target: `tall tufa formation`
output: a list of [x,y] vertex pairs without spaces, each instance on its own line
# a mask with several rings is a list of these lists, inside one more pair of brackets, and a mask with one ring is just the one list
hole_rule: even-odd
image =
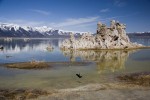
[[92,35],[88,33],[83,34],[80,38],[76,39],[72,36],[73,34],[71,36],[71,38],[64,41],[63,42],[61,46],[62,49],[126,49],[135,48],[144,47],[140,44],[130,42],[129,38],[126,33],[125,28],[126,30],[126,25],[124,24],[119,23],[118,21],[112,20],[110,24],[110,27],[108,27],[104,24],[103,24],[100,22],[98,22],[97,27],[97,33],[96,35]]

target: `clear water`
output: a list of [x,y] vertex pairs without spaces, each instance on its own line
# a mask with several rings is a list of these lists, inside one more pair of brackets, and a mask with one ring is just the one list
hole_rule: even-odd
[[[149,72],[150,70],[150,49],[149,49],[126,51],[119,50],[115,51],[90,51],[92,50],[84,51],[61,51],[59,48],[60,43],[64,40],[63,39],[59,39],[55,38],[56,39],[32,39],[28,41],[24,41],[24,39],[14,39],[11,41],[4,41],[4,39],[0,39],[0,45],[4,45],[4,50],[0,52],[0,88],[34,88],[51,89],[55,89],[75,87],[86,84],[93,83],[102,83],[111,82],[115,81],[115,76],[120,74],[136,72]],[[39,61],[54,62],[59,62],[58,64],[56,63],[50,68],[49,69],[35,70],[36,69],[28,70],[8,68],[4,67],[3,64],[7,63],[28,62],[34,59]],[[150,46],[150,39],[148,38],[131,38],[131,41],[137,42],[145,45]],[[66,64],[62,62],[69,62],[67,63],[76,62],[87,62],[84,64],[78,64],[80,65],[72,64]],[[45,50],[48,45],[52,45],[55,49],[52,51]],[[75,74],[79,73],[84,77],[80,79]],[[11,57],[6,57],[9,56]]]

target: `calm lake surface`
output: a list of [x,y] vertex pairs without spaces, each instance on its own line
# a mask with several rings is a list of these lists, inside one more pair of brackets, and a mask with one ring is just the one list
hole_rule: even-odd
[[[23,39],[14,39],[11,41],[5,41],[4,39],[0,39],[0,45],[4,46],[4,50],[0,52],[0,88],[34,88],[51,89],[55,89],[70,88],[91,83],[99,83],[114,82],[116,81],[114,77],[121,74],[137,72],[150,72],[150,49],[133,50],[127,51],[120,50],[112,51],[90,51],[92,50],[84,51],[61,51],[59,47],[61,43],[64,39],[60,38],[56,38],[54,39],[31,39],[27,41]],[[48,69],[30,69],[30,70],[7,68],[3,66],[3,64],[10,63],[25,62],[29,62],[33,60],[33,59],[39,61],[52,62],[56,62]],[[147,46],[150,46],[150,38],[140,38],[134,37],[136,38],[131,38],[131,41],[140,43]],[[55,49],[51,51],[49,51],[45,48],[51,44]],[[76,62],[85,62],[82,64],[65,64],[67,63]],[[80,79],[75,74],[79,73],[84,77]]]

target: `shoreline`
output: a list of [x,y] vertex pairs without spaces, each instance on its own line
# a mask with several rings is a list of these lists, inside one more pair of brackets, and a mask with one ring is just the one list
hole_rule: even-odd
[[[52,94],[48,95],[42,95],[38,97],[38,100],[84,100],[102,100],[100,99],[108,100],[112,100],[112,98],[115,98],[119,100],[123,100],[135,98],[135,99],[142,98],[145,100],[147,96],[150,96],[149,94],[150,90],[150,87],[144,87],[136,85],[130,85],[119,83],[110,83],[102,84],[98,83],[96,84],[89,84],[81,86],[74,88],[69,88],[56,90],[50,91],[48,91]],[[135,95],[139,95],[136,97],[135,96],[134,98],[133,91]],[[123,97],[121,95],[127,95]],[[37,100],[36,98],[35,100]]]
[[8,99],[18,100],[22,99],[23,100],[29,99],[36,100],[38,99],[39,100],[76,100],[78,99],[81,100],[84,98],[84,100],[88,100],[92,99],[96,100],[103,99],[112,100],[112,98],[117,98],[115,99],[123,98],[120,100],[123,100],[130,99],[134,97],[134,95],[128,97],[128,96],[123,97],[120,95],[131,95],[130,93],[131,91],[138,95],[138,96],[134,98],[136,99],[140,97],[143,97],[144,100],[146,98],[145,95],[148,96],[150,96],[149,94],[150,90],[150,87],[145,87],[137,85],[121,83],[103,83],[105,84],[97,83],[90,83],[92,84],[88,84],[80,86],[73,88],[60,89],[54,90],[30,89],[0,89],[0,98],[3,99],[10,98]]
[[[125,82],[120,82],[116,81],[118,82],[106,83],[93,83],[80,86],[79,86],[75,88],[71,88],[56,90],[56,92],[51,94],[51,95],[46,96],[42,96],[37,99],[41,100],[45,100],[54,99],[54,98],[60,100],[58,99],[65,100],[84,100],[99,100],[103,99],[108,100],[112,100],[112,98],[114,98],[118,100],[134,99],[142,99],[146,100],[148,96],[149,98],[150,96],[149,94],[150,90],[150,85],[147,86],[143,85],[138,85],[133,82],[135,84],[129,84]],[[129,75],[133,75],[134,79],[136,75],[142,76],[145,75],[145,78],[147,78],[146,74],[147,75],[150,75],[150,73],[139,73],[135,74],[131,74]],[[135,96],[136,94],[136,98]],[[123,96],[124,95],[126,96]]]
[[62,48],[60,49],[64,51],[67,50],[73,50],[86,51],[92,50],[97,51],[116,51],[114,50],[118,51],[116,50],[120,51],[118,50],[124,51],[131,50],[135,50],[146,49],[150,49],[150,46],[145,46],[141,47],[129,48],[123,49],[125,48],[120,49],[122,48],[109,49],[104,49],[92,48],[78,49],[66,49]]

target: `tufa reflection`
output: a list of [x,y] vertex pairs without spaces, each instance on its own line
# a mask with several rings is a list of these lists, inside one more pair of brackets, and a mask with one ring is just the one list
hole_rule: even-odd
[[109,50],[105,51],[107,50],[96,51],[92,50],[83,50],[85,51],[81,50],[83,51],[77,50],[71,50],[67,49],[69,50],[62,51],[65,56],[70,57],[70,61],[75,62],[76,60],[76,58],[80,58],[82,62],[83,61],[95,62],[95,63],[97,67],[98,72],[101,73],[107,71],[109,71],[114,72],[125,68],[125,63],[129,55],[130,54],[134,52],[135,52],[135,50],[129,51],[130,50],[123,51],[125,50],[116,50],[118,51]]

